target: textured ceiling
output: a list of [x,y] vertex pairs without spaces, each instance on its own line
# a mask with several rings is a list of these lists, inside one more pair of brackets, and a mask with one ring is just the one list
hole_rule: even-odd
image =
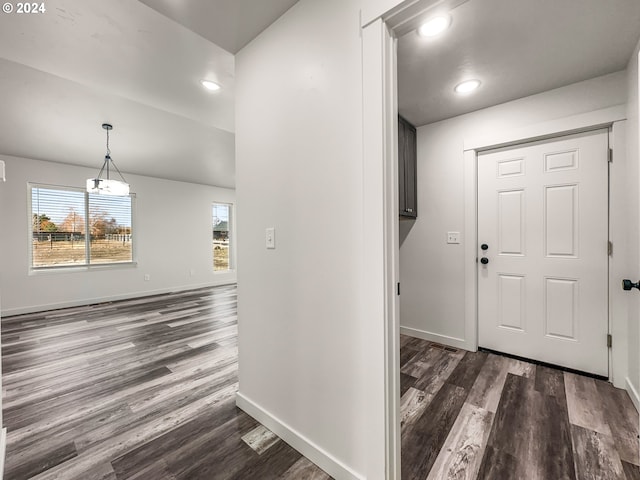
[[139,0],[147,5],[228,51],[235,54],[297,2],[299,0],[191,0],[187,2],[178,2],[174,0]]
[[[441,37],[422,38],[413,31],[398,39],[398,89],[400,113],[415,125],[422,125],[609,73],[624,70],[640,36],[640,0],[470,0],[451,11],[452,25]],[[453,92],[454,85],[467,78],[479,78],[483,83],[473,95],[459,96]]]
[[[51,0],[46,3],[47,12],[39,15],[0,14],[0,154],[18,156],[100,168],[104,154],[104,132],[100,126],[105,121],[114,125],[111,141],[114,162],[125,172],[233,188],[235,184],[234,107],[234,54],[210,41],[217,36],[193,31],[145,4],[130,0]],[[249,41],[292,4],[292,0],[269,2],[261,0],[208,0],[199,2],[180,3],[182,13],[204,25],[211,16],[211,24],[227,21],[234,26],[231,32],[221,32],[220,42],[234,49]],[[205,91],[198,82],[205,78],[218,82],[223,88],[216,92]],[[159,10],[162,2],[147,1]],[[177,2],[164,2],[176,6]]]
[[[100,126],[105,121],[115,126],[112,138],[113,156],[121,171],[232,188],[235,184],[234,137],[234,53],[294,4],[295,0],[203,0],[184,2],[169,0],[49,0],[46,15],[0,15],[0,153],[99,168],[104,154],[104,133]],[[441,38],[426,40],[411,32],[398,40],[399,109],[413,124],[421,125],[626,68],[625,67],[640,34],[640,0],[469,0],[452,11],[453,25]],[[457,97],[452,87],[467,75],[480,78],[484,84],[473,96]],[[206,92],[198,83],[205,77],[216,81],[224,87],[219,92]]]

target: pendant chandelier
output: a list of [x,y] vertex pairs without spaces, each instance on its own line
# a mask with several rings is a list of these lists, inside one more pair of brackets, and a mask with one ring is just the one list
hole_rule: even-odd
[[[106,130],[106,153],[103,165],[97,177],[88,179],[86,183],[86,190],[90,193],[106,195],[117,195],[124,196],[129,195],[130,187],[117,167],[111,158],[109,146],[109,133],[113,128],[112,124],[103,123],[102,128]],[[109,174],[112,166],[123,181],[111,179]],[[103,173],[106,173],[106,177],[102,178]]]

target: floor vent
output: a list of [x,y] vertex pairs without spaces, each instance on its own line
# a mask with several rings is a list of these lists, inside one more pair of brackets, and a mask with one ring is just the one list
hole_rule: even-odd
[[434,348],[440,349],[446,351],[454,353],[456,353],[459,351],[456,348],[440,344],[431,342],[430,346]]

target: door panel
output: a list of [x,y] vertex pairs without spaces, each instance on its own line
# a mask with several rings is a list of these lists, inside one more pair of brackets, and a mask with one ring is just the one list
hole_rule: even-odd
[[547,257],[570,257],[575,258],[579,255],[577,251],[578,243],[578,230],[577,226],[578,218],[578,185],[561,185],[557,186],[545,187],[545,193],[544,197],[545,207],[544,213],[545,217],[544,228],[545,252]]
[[478,243],[490,245],[487,251],[478,249],[478,257],[487,263],[478,263],[479,313],[479,346],[605,376],[608,376],[608,353],[606,338],[608,331],[607,281],[608,201],[608,131],[600,130],[481,153],[478,157]]
[[498,250],[500,255],[524,255],[524,209],[525,199],[523,190],[513,190],[509,191],[498,192]]
[[578,304],[578,298],[577,294],[579,290],[578,281],[573,279],[545,278],[545,335],[560,338],[572,340],[576,340]]
[[525,277],[513,275],[503,275],[501,273],[498,277],[498,304],[500,308],[499,315],[499,327],[518,330],[522,332],[525,328],[525,301],[524,297],[525,293]]

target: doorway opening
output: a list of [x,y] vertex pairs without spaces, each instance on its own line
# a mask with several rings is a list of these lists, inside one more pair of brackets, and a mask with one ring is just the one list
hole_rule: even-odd
[[[380,182],[384,209],[386,243],[384,247],[386,316],[387,402],[387,462],[392,472],[399,459],[399,415],[394,397],[400,388],[402,376],[397,373],[399,351],[399,334],[404,333],[446,347],[476,351],[478,346],[478,288],[477,263],[479,245],[477,235],[477,154],[490,148],[510,146],[519,142],[546,139],[559,134],[572,134],[600,127],[611,128],[614,146],[624,155],[626,110],[617,95],[623,96],[624,72],[613,73],[574,84],[566,82],[557,89],[549,88],[512,97],[499,105],[495,103],[481,105],[482,101],[465,100],[476,106],[467,112],[453,109],[447,117],[416,125],[418,129],[418,218],[414,221],[398,223],[397,175],[395,147],[398,112],[411,122],[411,115],[403,111],[401,41],[406,36],[415,44],[421,41],[415,32],[419,24],[445,7],[451,12],[471,8],[473,1],[435,2],[425,0],[402,5],[377,20],[373,19],[364,28],[365,159],[371,159],[369,147],[379,154],[369,173],[365,164],[365,185]],[[625,381],[626,347],[621,346],[606,353],[613,368],[611,378],[618,387]],[[434,97],[442,103],[455,102],[455,109],[466,102],[453,94],[453,86],[445,92],[436,88],[423,77],[423,95]],[[463,25],[461,30],[466,38],[477,39],[481,29],[480,22],[460,23],[454,12],[451,25]],[[471,74],[477,72],[447,68],[446,62],[431,62],[437,66],[438,75]],[[621,272],[619,261],[610,264],[608,275],[608,296],[612,298],[612,280]],[[537,65],[526,55],[512,58],[511,71],[518,59]],[[385,132],[384,141],[367,143],[381,131]],[[610,202],[612,210],[622,202],[623,195],[619,195]],[[460,47],[455,38],[445,50],[450,51]],[[626,331],[626,326],[608,326],[609,331]],[[423,48],[431,53],[439,42],[432,42]],[[419,321],[429,316],[428,328],[421,328]],[[375,181],[371,183],[374,167],[381,167]],[[623,237],[627,234],[622,226],[613,236]],[[485,29],[495,39],[500,38],[496,30]],[[480,91],[486,91],[487,80],[481,79]],[[396,283],[401,283],[402,296],[397,297]],[[426,190],[420,179],[428,179]],[[366,113],[380,115],[372,120]],[[370,59],[376,60],[373,66],[366,65]],[[430,53],[424,56],[432,60],[436,58]],[[607,313],[616,308],[609,303]],[[379,90],[384,92],[382,102],[378,94]],[[410,61],[417,64],[417,56]],[[459,243],[448,241],[459,238]]]

